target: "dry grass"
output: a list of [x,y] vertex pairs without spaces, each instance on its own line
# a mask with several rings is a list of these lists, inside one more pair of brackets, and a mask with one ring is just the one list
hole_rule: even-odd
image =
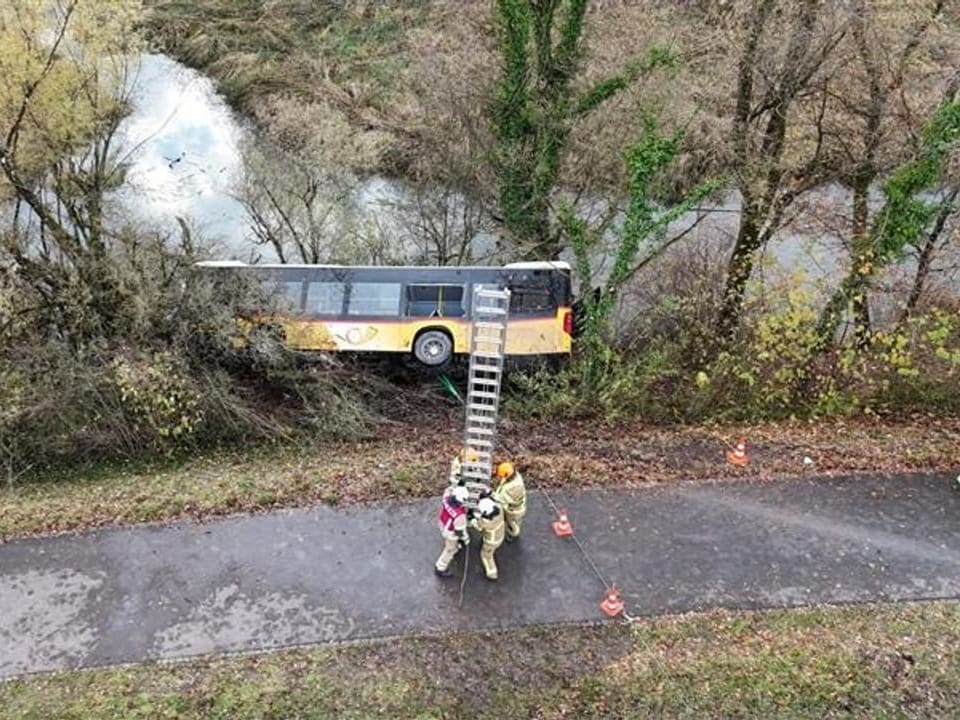
[[[423,424],[389,424],[377,439],[209,455],[176,463],[102,466],[40,475],[0,490],[0,537],[78,529],[96,526],[257,511],[316,503],[343,504],[382,498],[408,498],[435,495],[441,488],[461,434],[462,417],[457,410]],[[606,486],[631,487],[687,480],[723,478],[766,479],[810,473],[821,475],[953,471],[960,465],[960,421],[921,417],[900,421],[861,420],[668,430],[630,422],[611,425],[582,421],[505,421],[501,437],[532,487],[570,488]],[[730,466],[723,457],[728,444],[745,435],[751,462],[746,468]],[[814,466],[805,468],[803,457],[812,459]]]
[[41,676],[0,684],[0,706],[9,720],[60,718],[350,718],[407,718],[526,717],[547,719],[655,717],[742,718],[942,718],[953,717],[960,702],[960,606],[955,601],[897,606],[870,606],[741,613],[721,612],[646,620],[632,626],[617,624],[589,627],[535,628],[511,632],[385,641],[350,647],[290,651],[258,656]]

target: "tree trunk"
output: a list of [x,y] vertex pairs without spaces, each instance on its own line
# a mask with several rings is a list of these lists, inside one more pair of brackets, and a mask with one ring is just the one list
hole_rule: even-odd
[[728,266],[727,278],[717,327],[719,336],[725,341],[732,338],[740,322],[740,315],[747,284],[753,268],[753,257],[759,246],[760,226],[760,212],[757,202],[745,194],[741,211],[741,219],[735,244]]
[[914,312],[921,297],[929,274],[938,241],[944,230],[947,220],[956,210],[955,202],[960,194],[960,185],[956,185],[942,204],[934,226],[928,235],[919,254],[917,270],[911,290],[899,322],[901,326],[905,323]]
[[[870,239],[868,222],[869,218],[868,196],[870,183],[874,173],[870,172],[859,179],[854,188],[853,203],[852,252],[853,258],[861,257],[867,252]],[[851,298],[851,306],[855,327],[856,342],[860,348],[865,348],[869,341],[870,323],[869,302],[866,284]]]
[[[722,343],[731,340],[739,325],[746,287],[753,269],[756,253],[773,232],[775,223],[785,207],[780,197],[784,173],[781,164],[785,142],[789,110],[797,94],[809,81],[818,62],[811,61],[809,51],[820,5],[814,0],[805,0],[800,6],[788,46],[778,84],[767,93],[765,100],[767,120],[758,154],[750,149],[750,134],[751,118],[758,113],[754,108],[754,77],[757,49],[767,21],[777,3],[765,0],[757,5],[751,18],[746,45],[739,61],[737,96],[733,131],[742,200],[741,221],[731,258],[716,329]],[[762,193],[755,189],[756,183],[762,185]]]

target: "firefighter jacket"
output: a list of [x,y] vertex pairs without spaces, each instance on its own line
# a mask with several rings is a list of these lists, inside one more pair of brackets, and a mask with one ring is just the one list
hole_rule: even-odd
[[467,526],[468,520],[466,510],[463,506],[453,503],[448,495],[444,494],[441,504],[438,521],[442,533],[447,536],[455,536],[461,539],[467,538]]
[[515,471],[513,475],[499,483],[493,491],[493,499],[508,513],[521,515],[526,513],[526,492],[523,479],[519,471]]
[[505,526],[504,513],[498,508],[492,517],[478,516],[472,521],[472,525],[481,533],[482,539],[484,546],[493,549],[497,548],[504,542],[505,534]]

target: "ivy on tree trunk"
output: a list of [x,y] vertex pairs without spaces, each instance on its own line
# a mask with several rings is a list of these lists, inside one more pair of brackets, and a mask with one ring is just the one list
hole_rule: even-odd
[[921,135],[918,156],[894,171],[883,187],[885,202],[872,224],[871,233],[855,255],[850,270],[828,302],[820,318],[816,331],[816,349],[822,351],[832,345],[837,330],[850,304],[856,308],[868,289],[871,280],[881,268],[900,256],[908,245],[915,244],[936,218],[941,209],[941,204],[925,202],[917,197],[919,193],[930,188],[939,180],[950,150],[960,141],[960,101],[953,101],[941,105]]
[[516,254],[526,259],[555,259],[562,249],[561,232],[551,218],[550,198],[558,183],[563,156],[571,132],[578,121],[624,88],[644,72],[672,62],[672,55],[659,49],[653,50],[644,62],[629,63],[621,73],[607,78],[581,93],[573,86],[582,67],[582,38],[587,0],[495,0],[495,11],[499,41],[501,73],[491,108],[497,142],[494,161],[497,177],[499,201],[504,223],[517,248]]

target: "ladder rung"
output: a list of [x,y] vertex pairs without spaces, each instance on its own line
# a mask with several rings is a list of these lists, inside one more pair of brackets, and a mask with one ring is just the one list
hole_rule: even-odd
[[468,422],[474,422],[495,423],[497,418],[493,417],[476,415],[472,415],[468,417]]
[[488,412],[495,416],[497,408],[491,405],[483,405],[474,403],[468,404],[468,413],[483,413]]
[[474,448],[480,455],[489,452],[481,448],[490,448],[492,452],[493,445],[491,441],[485,438],[478,438],[471,440],[467,439],[466,444]]
[[468,435],[472,434],[492,436],[495,432],[491,429],[485,428],[472,428],[467,431]]
[[505,315],[507,311],[505,308],[498,307],[484,306],[474,308],[475,315],[476,314]]
[[496,417],[496,409],[494,406],[490,405],[485,406],[480,404],[476,404],[476,407],[469,408],[467,414],[468,418],[472,416],[491,417]]
[[482,391],[476,390],[478,391],[472,391],[468,394],[473,397],[490,398],[495,399],[499,397],[497,393],[493,393]]
[[474,351],[476,352],[471,353],[473,357],[500,359],[504,356],[500,353],[486,352],[478,352]]
[[499,385],[501,381],[501,377],[499,375],[491,377],[478,377],[472,376],[468,378],[468,384],[473,383],[479,385]]
[[506,331],[506,325],[502,323],[493,322],[487,321],[477,321],[472,324],[474,329],[494,329],[500,331]]

